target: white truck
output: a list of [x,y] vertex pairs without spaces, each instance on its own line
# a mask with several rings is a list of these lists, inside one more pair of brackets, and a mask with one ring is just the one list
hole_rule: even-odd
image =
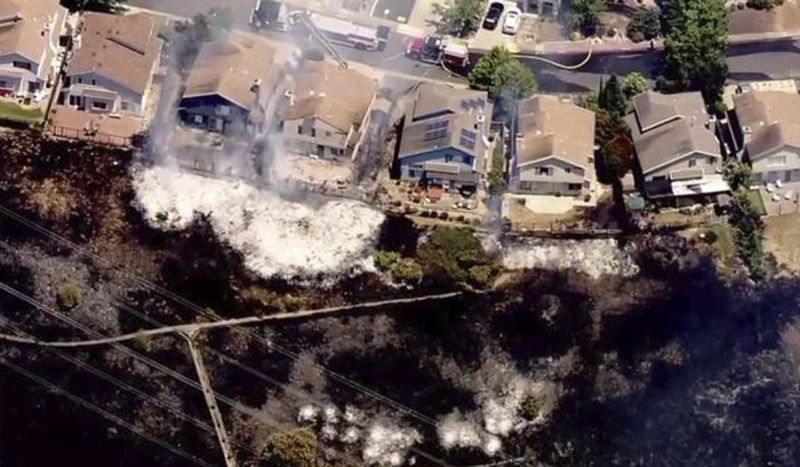
[[[367,50],[372,51],[384,49],[389,33],[389,28],[385,26],[372,27],[358,24],[351,21],[317,13],[298,12],[297,14],[304,14],[317,30],[324,35],[327,40],[334,44],[347,46],[362,50]],[[304,24],[303,22],[297,21],[290,21],[294,24]]]

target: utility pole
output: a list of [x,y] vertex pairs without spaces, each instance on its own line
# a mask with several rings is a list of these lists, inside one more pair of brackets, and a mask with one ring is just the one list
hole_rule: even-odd
[[202,354],[197,347],[195,340],[196,332],[186,333],[180,333],[187,340],[193,362],[194,362],[199,381],[202,387],[204,396],[217,436],[225,461],[226,467],[238,467],[224,423],[224,421],[218,407],[215,395],[203,361]]

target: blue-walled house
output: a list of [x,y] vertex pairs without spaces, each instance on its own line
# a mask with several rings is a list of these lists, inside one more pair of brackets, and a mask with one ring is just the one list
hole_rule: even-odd
[[186,84],[179,107],[180,118],[185,124],[214,132],[227,134],[250,133],[259,129],[264,125],[266,101],[276,82],[273,64],[274,49],[268,44],[257,38],[234,32],[223,38],[204,44],[187,79]]
[[424,83],[418,89],[416,99],[404,119],[398,155],[401,180],[417,182],[428,185],[440,185],[446,188],[477,188],[482,182],[486,172],[487,156],[490,146],[488,138],[492,107],[485,92],[452,88],[444,84]]

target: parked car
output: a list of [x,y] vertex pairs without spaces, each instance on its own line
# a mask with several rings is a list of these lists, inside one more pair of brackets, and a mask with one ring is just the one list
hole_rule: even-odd
[[483,22],[483,28],[489,30],[494,30],[497,26],[499,22],[504,9],[503,3],[495,2],[491,3],[489,7]]
[[506,14],[505,20],[503,26],[503,33],[511,35],[515,35],[519,31],[521,23],[521,11],[516,8],[511,8]]

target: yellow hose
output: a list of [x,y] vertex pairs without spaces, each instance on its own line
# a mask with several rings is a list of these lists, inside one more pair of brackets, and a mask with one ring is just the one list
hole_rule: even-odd
[[573,65],[566,65],[550,60],[546,58],[540,57],[533,55],[515,54],[515,56],[524,58],[528,59],[537,60],[551,65],[561,69],[568,70],[576,70],[580,68],[586,64],[591,59],[593,48],[594,43],[590,41],[590,48],[587,55],[580,63]]

